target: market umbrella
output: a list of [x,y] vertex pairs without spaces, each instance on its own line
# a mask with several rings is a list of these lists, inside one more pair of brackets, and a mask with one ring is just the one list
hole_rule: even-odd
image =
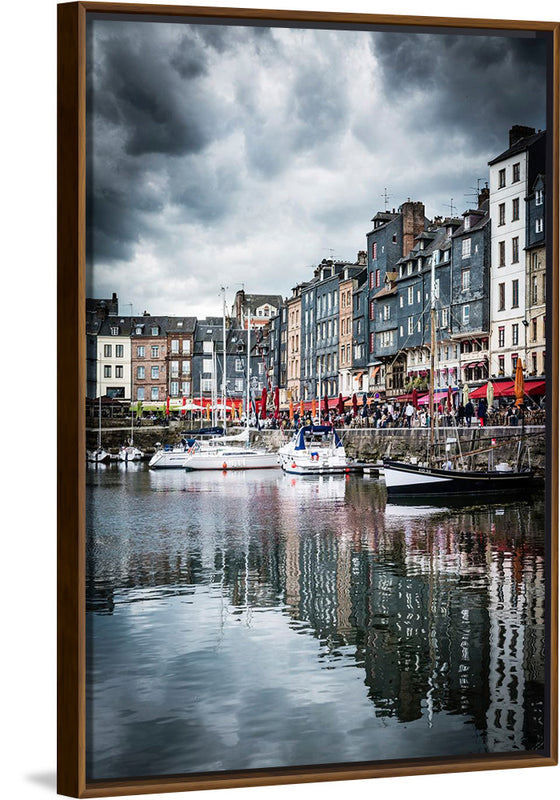
[[449,412],[453,407],[453,394],[451,386],[448,386],[447,397],[447,406]]
[[412,404],[414,408],[418,408],[418,391],[415,387],[412,392]]
[[515,406],[519,407],[523,404],[524,400],[524,382],[523,367],[522,358],[517,359],[514,387],[515,397]]
[[313,419],[315,419],[317,410],[317,405],[316,400],[314,397],[311,402],[311,414]]
[[181,412],[182,417],[186,412],[186,404],[187,400],[186,396],[183,396]]
[[279,413],[280,402],[279,397],[279,389],[277,386],[274,391],[274,415],[277,420]]
[[170,410],[170,397],[168,394],[166,404],[166,415],[169,416]]
[[289,416],[290,420],[293,420],[294,418],[294,407],[293,402],[290,398],[289,405]]
[[467,383],[466,382],[463,386],[462,393],[462,400],[464,405],[468,404],[469,398],[469,387]]
[[364,391],[362,403],[362,409],[361,413],[362,417],[366,418],[368,416],[367,395]]
[[209,420],[210,418],[210,405],[209,403],[206,407],[206,419]]
[[142,401],[138,400],[137,404],[137,408],[136,410],[137,416],[140,416],[142,413]]
[[354,393],[352,397],[352,402],[353,416],[356,417],[358,412],[358,403],[356,394]]
[[492,408],[494,397],[494,386],[492,382],[488,381],[486,389],[486,396],[488,408]]
[[264,386],[262,390],[261,403],[261,419],[266,419],[267,390]]
[[341,393],[339,393],[338,402],[338,412],[341,416],[344,412],[344,403],[343,398]]
[[328,395],[325,393],[323,400],[323,411],[325,415],[328,415],[329,406],[328,403]]
[[304,399],[300,400],[299,409],[300,417],[303,417],[304,415],[304,404],[303,400]]

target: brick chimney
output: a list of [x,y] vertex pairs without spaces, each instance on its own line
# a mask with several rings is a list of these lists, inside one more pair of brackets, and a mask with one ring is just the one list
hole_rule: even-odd
[[479,192],[478,197],[478,208],[482,208],[481,207],[485,201],[489,199],[489,188],[487,184],[486,186],[482,188]]
[[536,133],[536,129],[531,127],[520,125],[515,125],[510,128],[509,135],[509,146],[512,147],[515,143]]
[[366,251],[362,250],[360,250],[357,254],[357,264],[360,266],[365,266],[367,263],[367,255]]
[[406,257],[414,245],[414,240],[425,228],[425,210],[423,202],[413,202],[409,200],[402,204],[399,210],[402,215],[403,233],[403,243],[402,256]]

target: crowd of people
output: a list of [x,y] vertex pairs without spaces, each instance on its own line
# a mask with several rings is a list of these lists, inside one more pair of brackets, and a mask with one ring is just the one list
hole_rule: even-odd
[[[302,416],[296,408],[291,418],[288,411],[280,411],[277,416],[271,413],[264,419],[259,419],[259,427],[269,429],[297,430],[303,425],[317,425],[326,424],[335,427],[398,428],[426,428],[431,425],[428,405],[414,407],[413,402],[397,403],[389,402],[374,402],[370,405],[362,405],[355,414],[352,409],[340,413],[337,408],[317,413],[314,418],[308,410]],[[434,412],[437,416],[437,424],[441,427],[465,427],[495,425],[520,425],[523,421],[542,424],[544,420],[544,409],[537,405],[517,407],[514,402],[495,404],[490,407],[484,398],[474,402],[470,400],[466,403],[461,402],[449,408],[446,400],[437,404]]]

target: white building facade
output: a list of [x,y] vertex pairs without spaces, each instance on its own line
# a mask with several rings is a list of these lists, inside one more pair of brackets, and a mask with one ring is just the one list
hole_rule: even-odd
[[521,126],[514,126],[510,132],[510,148],[490,162],[491,269],[490,274],[490,354],[489,377],[514,376],[518,357],[525,361],[527,343],[526,294],[526,198],[535,173],[544,170],[544,145],[545,133]]
[[131,374],[131,353],[130,320],[126,318],[108,317],[102,324],[97,339],[97,388],[98,396],[108,396],[115,399],[130,400],[132,387]]

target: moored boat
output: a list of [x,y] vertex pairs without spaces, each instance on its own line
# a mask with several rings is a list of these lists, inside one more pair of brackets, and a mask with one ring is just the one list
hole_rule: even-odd
[[307,475],[318,475],[344,473],[349,470],[349,463],[341,440],[335,429],[330,426],[316,425],[309,425],[301,427],[290,442],[280,448],[278,452],[282,469],[287,473]]
[[517,471],[503,469],[487,470],[465,470],[440,468],[385,459],[384,464],[384,477],[389,496],[393,495],[412,496],[424,495],[428,496],[467,494],[498,494],[511,491],[521,491],[531,488],[538,483],[533,470]]

